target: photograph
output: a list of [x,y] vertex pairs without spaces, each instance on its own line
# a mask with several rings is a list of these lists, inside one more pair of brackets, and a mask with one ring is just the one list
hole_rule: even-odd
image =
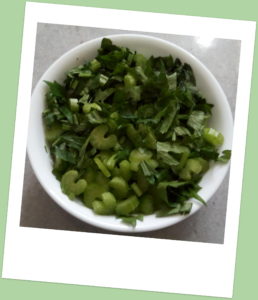
[[28,139],[28,155],[25,168],[20,225],[26,227],[118,234],[147,237],[223,244],[227,201],[231,143],[236,96],[241,42],[237,40],[195,37],[180,35],[152,33],[38,23],[37,30],[33,77],[32,105]]
[[36,281],[45,284],[50,283],[87,287],[96,287],[217,297],[233,297],[240,212],[247,202],[241,201],[252,72],[256,22],[165,13],[156,13],[92,7],[27,2],[24,13],[24,24],[21,41],[19,73],[17,77],[17,101],[14,131],[2,276],[6,279]]

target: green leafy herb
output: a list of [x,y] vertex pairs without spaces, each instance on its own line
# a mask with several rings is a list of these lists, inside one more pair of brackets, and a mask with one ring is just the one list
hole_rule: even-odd
[[223,152],[222,150],[222,155],[218,158],[218,162],[219,161],[223,163],[226,163],[230,160],[231,156],[231,151],[229,150],[224,150]]
[[142,221],[143,221],[143,215],[136,215],[134,216],[124,217],[120,217],[120,218],[124,223],[129,225],[133,227],[136,227],[137,221],[137,220]]
[[200,133],[203,128],[204,128],[205,122],[208,118],[208,116],[202,111],[193,111],[190,115],[188,121],[187,120],[187,125],[192,128],[198,133]]

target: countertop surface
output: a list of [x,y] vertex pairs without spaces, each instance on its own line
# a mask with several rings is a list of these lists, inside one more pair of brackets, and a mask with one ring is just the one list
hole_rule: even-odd
[[[239,63],[240,47],[240,41],[234,40],[200,38],[196,37],[154,33],[149,33],[137,32],[140,33],[155,36],[172,42],[182,47],[190,52],[206,65],[219,82],[226,95],[234,116]],[[114,232],[103,230],[80,221],[75,218],[66,212],[55,203],[47,194],[41,186],[34,174],[27,156],[26,159],[20,225],[26,227],[53,229],[99,233],[118,234]],[[203,207],[196,213],[180,223],[164,229],[146,233],[125,234],[135,236],[190,241],[214,243],[223,243],[228,189],[229,172],[222,184],[213,197],[208,201],[208,205]],[[132,32],[110,29],[79,27],[62,25],[42,24],[38,24],[33,77],[33,89],[41,76],[53,62],[70,49],[86,41],[102,36],[119,33],[132,33]]]

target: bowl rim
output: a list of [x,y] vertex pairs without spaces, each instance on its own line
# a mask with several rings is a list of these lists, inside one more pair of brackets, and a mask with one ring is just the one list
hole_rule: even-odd
[[[34,157],[33,151],[31,149],[30,135],[28,135],[27,146],[27,152],[33,170],[37,178],[41,185],[50,197],[62,208],[67,212],[80,220],[96,227],[117,232],[124,232],[131,233],[146,232],[163,229],[170,226],[177,224],[195,214],[202,206],[194,207],[188,215],[178,216],[178,219],[175,223],[173,217],[165,218],[163,224],[158,226],[155,222],[148,224],[148,226],[142,227],[137,226],[133,228],[122,223],[115,224],[102,221],[98,218],[90,218],[76,210],[72,210],[65,202],[56,195],[52,189],[50,189],[44,181],[36,165],[36,160],[32,157]],[[124,34],[118,34],[106,35],[89,40],[74,47],[65,52],[48,67],[38,81],[32,93],[31,98],[32,99],[43,82],[43,80],[47,75],[49,73],[56,68],[56,66],[68,56],[80,49],[99,42],[104,38],[114,39],[114,44],[116,38],[121,38],[125,37],[134,38],[138,38],[147,40],[156,41],[171,48],[171,52],[174,49],[182,53],[193,61],[208,74],[221,95],[223,95],[225,108],[229,117],[230,126],[233,132],[233,115],[226,96],[222,88],[217,80],[210,70],[197,58],[194,55],[183,48],[171,42],[158,37],[155,37],[150,35],[130,33],[126,33]],[[223,172],[213,189],[206,201],[207,203],[215,193],[223,181],[229,169],[230,163],[229,161],[223,168]],[[110,216],[114,218],[116,216]],[[88,209],[90,208],[84,207]]]

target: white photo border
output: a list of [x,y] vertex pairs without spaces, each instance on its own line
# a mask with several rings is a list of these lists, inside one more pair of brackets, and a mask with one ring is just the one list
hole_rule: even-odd
[[[243,21],[142,12],[64,5],[49,4],[26,2],[23,37],[13,151],[5,244],[3,268],[2,276],[6,278],[108,287],[222,297],[232,297],[241,196],[251,80],[256,23],[252,21]],[[24,228],[19,226],[22,195],[30,101],[33,70],[37,23],[46,23],[151,32],[168,33],[172,34],[241,40],[241,47],[234,130],[225,230],[224,245],[122,236],[30,228]]]

